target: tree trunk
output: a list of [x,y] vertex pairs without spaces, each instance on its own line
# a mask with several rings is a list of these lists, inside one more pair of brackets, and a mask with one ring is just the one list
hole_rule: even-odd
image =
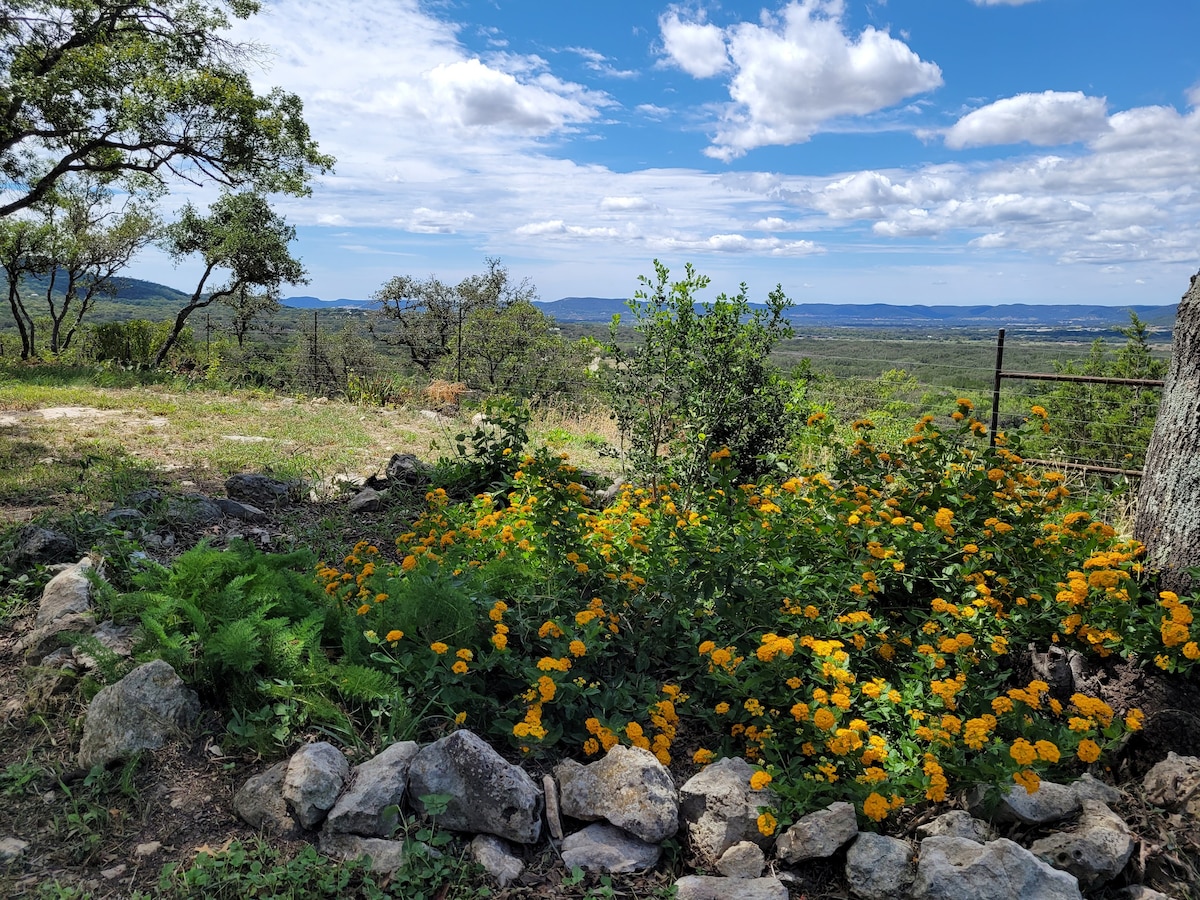
[[1148,570],[1160,576],[1160,588],[1183,594],[1195,588],[1186,569],[1200,566],[1200,276],[1193,275],[1190,288],[1179,303],[1175,325],[1173,349],[1162,398],[1146,457],[1135,522],[1135,537],[1146,546],[1145,564]]

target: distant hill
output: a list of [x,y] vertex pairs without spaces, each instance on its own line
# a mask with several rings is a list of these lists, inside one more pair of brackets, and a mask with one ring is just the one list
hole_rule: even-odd
[[[787,317],[793,324],[826,327],[932,327],[967,328],[991,327],[1050,328],[1107,328],[1128,324],[1131,310],[1150,325],[1170,329],[1174,324],[1176,304],[1115,306],[1060,304],[1037,305],[1015,304],[955,306],[900,305],[883,303],[867,304],[804,303],[791,307]],[[626,323],[631,318],[626,300],[618,298],[568,297],[557,301],[538,301],[539,309],[561,322],[608,323],[614,314],[621,314]]]
[[319,309],[371,310],[380,308],[380,301],[370,300],[339,299],[328,301],[313,296],[298,296],[281,299],[281,304],[286,307],[298,309]]
[[[1176,304],[1115,306],[1063,304],[1011,304],[956,306],[907,305],[883,303],[864,304],[804,303],[791,307],[787,316],[794,326],[888,329],[903,328],[993,329],[1002,327],[1035,332],[1108,330],[1128,324],[1131,309],[1151,327],[1169,332],[1174,325]],[[117,295],[101,299],[89,321],[96,322],[138,318],[161,320],[174,315],[190,294],[156,282],[124,277],[115,279]],[[535,301],[538,308],[561,323],[608,323],[614,314],[621,314],[624,324],[632,324],[626,299],[576,296],[553,301]],[[379,308],[379,301],[363,299],[324,300],[313,295],[282,298],[283,307],[296,310],[370,310]],[[45,292],[46,279],[26,279],[25,286],[30,293]],[[0,324],[12,323],[5,303],[0,310]]]

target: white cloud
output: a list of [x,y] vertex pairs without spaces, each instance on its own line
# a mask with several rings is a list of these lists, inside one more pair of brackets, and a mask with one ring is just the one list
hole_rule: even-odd
[[436,210],[424,207],[420,207],[413,210],[410,217],[396,220],[396,224],[413,233],[432,234],[454,234],[474,220],[476,216],[469,211],[452,212]]
[[653,250],[665,252],[703,252],[725,254],[761,254],[771,256],[804,256],[825,252],[816,242],[805,240],[787,241],[777,238],[749,238],[740,234],[715,234],[705,238],[661,238],[648,242]]
[[639,73],[635,70],[620,69],[611,64],[608,57],[591,48],[581,47],[568,47],[567,50],[582,57],[587,68],[605,76],[624,79],[637,77]]
[[630,211],[643,210],[652,208],[652,204],[644,198],[640,197],[604,197],[600,203],[600,209],[608,211]]
[[843,0],[792,0],[778,13],[762,12],[759,23],[741,22],[723,30],[702,22],[684,22],[675,9],[660,20],[665,50],[672,61],[696,77],[708,77],[724,71],[731,60],[733,73],[729,85],[730,101],[707,155],[727,161],[758,147],[802,143],[832,119],[870,114],[893,106],[906,98],[942,85],[941,69],[934,63],[924,61],[903,42],[868,25],[857,37],[845,31]]
[[674,64],[695,78],[709,78],[728,70],[730,63],[724,32],[718,27],[704,21],[703,13],[694,21],[685,21],[680,18],[680,9],[673,8],[658,19],[665,53]]
[[1017,6],[1026,4],[1032,2],[1036,2],[1036,0],[971,0],[976,6],[999,6],[1003,5],[1012,6]]
[[1046,91],[1041,93],[1025,93],[1000,100],[965,115],[946,132],[945,143],[955,149],[1025,142],[1041,146],[1052,146],[1093,139],[1109,130],[1105,98],[1091,97],[1079,92]]

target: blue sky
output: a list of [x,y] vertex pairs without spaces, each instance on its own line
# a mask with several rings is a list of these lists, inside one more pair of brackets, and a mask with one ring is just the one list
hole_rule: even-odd
[[[481,270],[490,255],[536,285],[543,300],[572,295],[629,296],[656,257],[679,271],[689,261],[727,292],[744,280],[757,300],[779,281],[796,302],[994,303],[1011,302],[1173,303],[1200,265],[1200,100],[1199,3],[1187,0],[800,0],[788,3],[509,2],[505,0],[265,0],[261,14],[236,28],[236,36],[271,50],[253,77],[262,90],[277,84],[300,95],[321,148],[338,156],[337,172],[314,183],[312,197],[278,204],[300,231],[296,249],[312,273],[310,285],[290,291],[326,297],[367,297],[395,273],[456,279]],[[140,276],[185,286],[189,273],[151,255],[136,270]]]

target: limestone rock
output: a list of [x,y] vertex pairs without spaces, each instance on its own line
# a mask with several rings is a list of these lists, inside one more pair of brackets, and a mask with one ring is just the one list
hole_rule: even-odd
[[[1081,802],[1075,791],[1066,786],[1043,780],[1036,791],[1031,794],[1021,785],[1010,785],[1002,789],[1000,799],[991,817],[992,821],[998,824],[1022,823],[1028,825],[1048,825],[1076,815],[1082,810]],[[978,815],[982,810],[983,790],[978,788],[973,793],[969,807],[973,813]]]
[[933,836],[952,836],[964,838],[981,843],[993,840],[998,836],[994,828],[985,821],[975,818],[964,810],[951,810],[916,828],[915,833],[919,840]]
[[323,829],[328,832],[352,833],[366,836],[390,837],[399,822],[398,808],[403,800],[410,763],[419,750],[419,745],[410,741],[395,743],[371,759],[355,767],[351,773],[349,782],[326,817]]
[[95,569],[93,561],[89,557],[85,557],[77,563],[64,569],[57,574],[46,584],[39,604],[34,627],[45,626],[71,614],[88,613],[92,608],[92,586],[87,576]]
[[253,505],[226,498],[215,498],[213,502],[217,505],[223,515],[251,523],[260,523],[266,521],[267,517],[264,511]]
[[914,879],[913,856],[911,847],[904,840],[871,833],[860,833],[848,850],[845,873],[852,894],[864,900],[886,900],[903,894]]
[[221,508],[210,498],[196,493],[189,493],[168,499],[163,515],[171,524],[195,527],[205,526],[219,523],[223,515]]
[[175,733],[190,726],[199,715],[199,704],[196,696],[183,682],[168,663],[155,659],[136,668],[118,682],[103,689],[93,698],[87,710],[78,759],[80,767],[86,768],[124,758],[138,751],[158,749]]
[[29,846],[28,842],[22,840],[14,837],[6,837],[0,840],[0,863],[6,863],[18,859],[27,850]]
[[347,504],[347,510],[352,513],[378,511],[383,504],[384,494],[367,486],[358,492]]
[[90,612],[70,613],[60,617],[42,626],[36,627],[19,642],[18,649],[24,652],[26,662],[31,665],[36,665],[62,646],[71,636],[91,631],[96,626],[94,614]]
[[1122,791],[1095,778],[1089,774],[1085,773],[1076,781],[1067,786],[1081,802],[1087,800],[1095,800],[1109,805],[1117,803],[1122,799],[1123,795]]
[[404,842],[346,834],[331,834],[322,832],[317,844],[322,854],[345,861],[369,857],[371,862],[370,871],[379,874],[391,872],[403,867],[405,860]]
[[578,867],[592,871],[611,873],[622,873],[646,870],[656,865],[661,855],[661,850],[658,845],[646,842],[613,825],[596,823],[566,837],[562,846],[562,860],[568,868]]
[[718,872],[727,878],[746,879],[756,879],[762,876],[765,865],[765,855],[761,847],[750,841],[741,841],[728,848],[717,861],[716,866]]
[[17,538],[16,544],[8,559],[8,566],[15,571],[19,572],[39,564],[47,564],[60,562],[73,558],[76,548],[74,540],[69,536],[61,532],[36,525],[29,525],[22,529]]
[[675,835],[679,825],[679,800],[669,771],[646,749],[616,745],[601,759],[586,766],[568,759],[554,770],[560,786],[562,814],[586,821],[604,819],[649,843],[658,843]]
[[793,864],[810,859],[830,857],[858,834],[856,811],[850,803],[840,801],[803,817],[779,837],[776,846],[776,856],[786,864]]
[[432,467],[418,459],[414,454],[394,454],[389,461],[385,470],[386,477],[389,484],[397,484],[412,488],[423,488],[431,482]]
[[1174,900],[1170,896],[1143,885],[1132,885],[1125,888],[1125,895],[1128,900]]
[[492,835],[476,835],[469,845],[470,856],[493,877],[502,889],[521,875],[525,867],[523,862],[514,854],[510,845],[506,842]]
[[703,863],[712,864],[730,847],[742,841],[750,841],[765,849],[769,848],[774,839],[759,832],[757,825],[760,808],[778,809],[778,797],[769,789],[756,791],[750,788],[750,780],[755,770],[742,758],[728,757],[713,763],[687,781],[680,789],[680,809],[692,851]]
[[298,824],[289,811],[283,796],[283,784],[289,761],[284,760],[247,780],[232,800],[234,811],[243,821],[255,828],[268,833],[290,836],[298,830]]
[[322,821],[328,812],[334,805],[349,775],[349,765],[344,755],[335,747],[327,742],[320,742],[302,746],[289,760],[283,781],[282,795],[288,806],[289,810],[303,827],[310,828]]
[[1014,842],[1002,838],[983,845],[968,839],[949,836],[933,836],[921,842],[919,863],[910,895],[916,900],[1083,900],[1077,882],[1073,875],[1054,869]]
[[423,813],[426,809],[421,798],[430,795],[448,795],[450,799],[444,812],[434,817],[437,824],[450,830],[491,834],[519,843],[536,843],[541,833],[541,794],[531,777],[519,767],[510,764],[480,738],[468,730],[459,730],[423,748],[410,763],[408,791],[411,805]]
[[1193,756],[1179,756],[1173,751],[1168,753],[1167,758],[1153,766],[1143,780],[1146,799],[1152,804],[1174,812],[1182,812],[1195,817],[1200,817],[1200,758]]
[[1084,800],[1083,813],[1076,828],[1069,832],[1057,832],[1037,841],[1030,848],[1031,852],[1054,867],[1075,875],[1082,890],[1093,890],[1115,878],[1124,868],[1133,853],[1135,842],[1126,823],[1103,803],[1093,800]]
[[772,877],[745,879],[710,876],[688,875],[675,882],[676,900],[787,900],[788,890],[781,881]]
[[261,510],[270,510],[287,505],[291,499],[291,484],[259,474],[242,473],[231,476],[225,482],[226,495],[231,499],[254,506]]

